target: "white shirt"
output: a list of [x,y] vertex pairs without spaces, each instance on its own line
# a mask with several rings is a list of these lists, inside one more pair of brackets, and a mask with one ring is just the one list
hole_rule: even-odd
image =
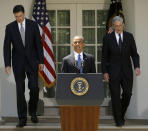
[[[115,33],[116,39],[119,46],[119,35],[116,31]],[[123,31],[121,34],[121,39],[123,43]]]
[[[74,51],[74,56],[76,61],[78,61],[78,58],[79,54],[78,53]],[[80,55],[81,60],[83,61],[83,52],[81,52]]]
[[[26,22],[26,20],[24,19],[23,23],[22,21],[22,25],[23,27],[25,32]],[[20,32],[21,24],[21,23],[18,23],[19,30]]]

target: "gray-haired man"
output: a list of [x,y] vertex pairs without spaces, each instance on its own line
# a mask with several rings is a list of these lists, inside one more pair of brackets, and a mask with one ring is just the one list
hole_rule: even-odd
[[[135,70],[137,76],[140,75],[140,68],[139,55],[138,55],[136,46],[135,41],[132,34],[127,32],[123,31],[124,26],[123,19],[119,16],[115,16],[112,21],[115,31],[114,31],[110,34],[108,34],[104,37],[103,41],[102,56],[102,71],[104,75],[104,79],[109,83],[111,95],[113,112],[114,119],[116,123],[116,126],[123,126],[125,121],[124,118],[128,105],[129,105],[132,93],[133,79],[133,73],[131,59],[132,58]],[[122,90],[122,98],[121,95],[121,88]]]

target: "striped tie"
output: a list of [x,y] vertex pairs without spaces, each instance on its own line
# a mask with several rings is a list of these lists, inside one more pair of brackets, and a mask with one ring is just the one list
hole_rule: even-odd
[[24,28],[21,22],[21,25],[20,32],[23,44],[25,47],[25,33]]
[[81,55],[79,53],[78,58],[78,66],[80,70],[80,74],[81,73],[83,72],[82,65]]

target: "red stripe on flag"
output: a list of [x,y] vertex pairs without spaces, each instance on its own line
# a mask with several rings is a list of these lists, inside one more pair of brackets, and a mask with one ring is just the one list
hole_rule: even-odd
[[47,44],[46,41],[43,41],[43,45],[45,49],[48,53],[52,59],[53,62],[54,60],[54,56],[52,51]]
[[56,78],[56,75],[54,70],[45,57],[44,58],[44,63],[47,68],[54,78]]
[[52,40],[52,38],[51,33],[47,27],[45,26],[42,28],[45,33],[46,33],[50,40],[51,42]]
[[40,71],[40,72],[42,76],[46,82],[48,84],[52,83],[51,82],[43,71]]

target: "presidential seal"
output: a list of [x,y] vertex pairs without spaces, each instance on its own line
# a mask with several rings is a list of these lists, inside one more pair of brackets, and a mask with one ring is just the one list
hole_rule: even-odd
[[76,77],[78,78],[74,78],[71,83],[71,87],[70,85],[71,89],[71,90],[73,93],[74,94],[78,96],[82,96],[86,94],[88,92],[89,86],[89,85],[86,79],[81,77]]

